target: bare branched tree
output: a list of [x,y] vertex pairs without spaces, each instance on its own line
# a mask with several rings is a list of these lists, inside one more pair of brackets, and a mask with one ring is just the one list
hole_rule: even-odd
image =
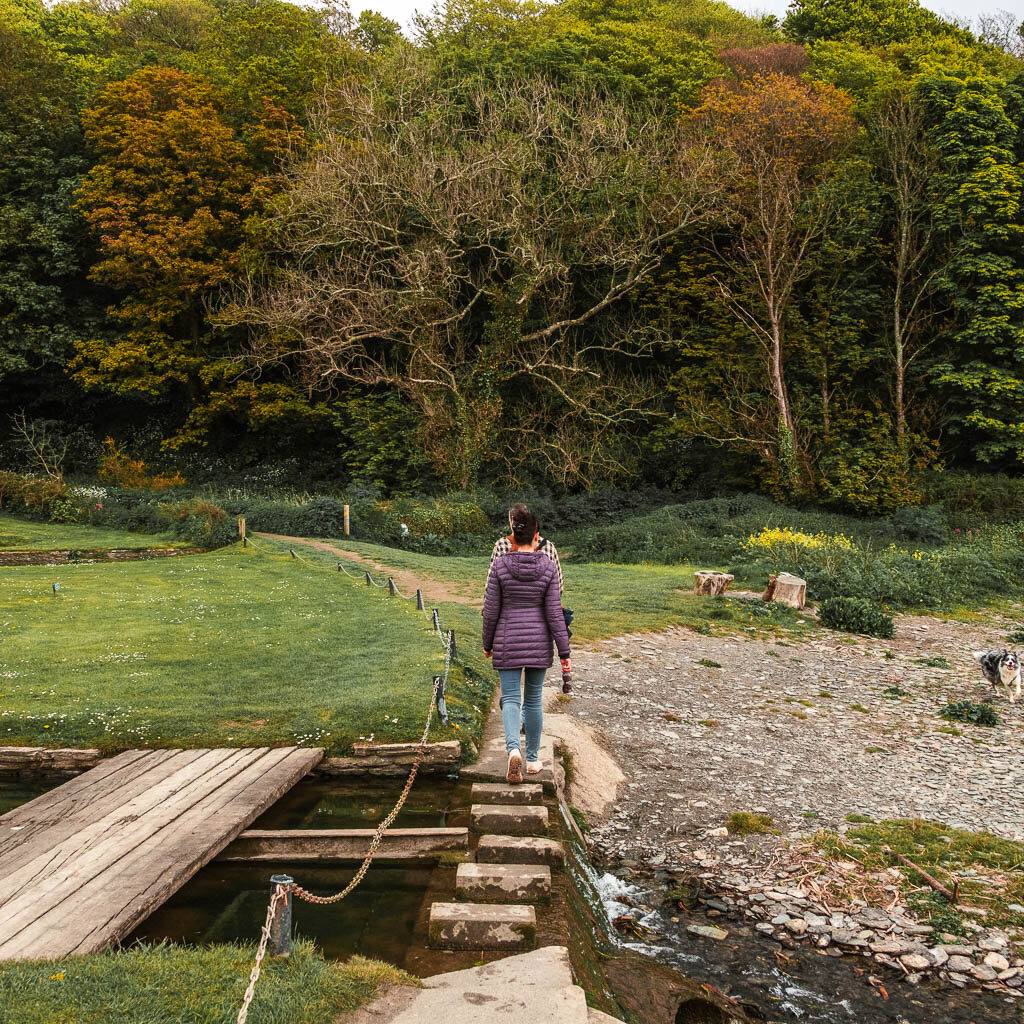
[[55,435],[46,425],[37,420],[30,420],[23,410],[11,416],[12,432],[16,443],[30,459],[47,477],[57,482],[62,482],[62,471],[69,444]]
[[977,19],[977,34],[980,41],[992,45],[1017,58],[1024,58],[1024,21],[1019,14],[1004,9],[988,14],[980,14]]
[[511,475],[525,458],[544,459],[569,480],[584,481],[625,467],[608,437],[645,415],[654,391],[641,369],[659,339],[651,323],[631,316],[630,300],[658,266],[672,240],[709,214],[718,188],[713,147],[687,145],[672,111],[627,111],[616,99],[531,77],[465,81],[432,67],[422,55],[403,51],[378,81],[349,83],[327,98],[317,116],[314,156],[292,170],[289,188],[269,227],[271,261],[220,313],[221,323],[249,325],[256,364],[284,363],[297,369],[311,391],[347,381],[398,389],[422,415],[424,448],[449,480],[465,486],[484,463],[500,461]]
[[871,123],[883,193],[889,207],[888,230],[880,256],[889,274],[889,328],[886,339],[893,368],[892,390],[897,436],[902,446],[907,430],[907,374],[911,367],[932,344],[938,333],[924,329],[939,311],[933,305],[941,276],[954,254],[940,249],[949,244],[935,222],[931,188],[939,169],[937,158],[928,145],[923,107],[908,94],[897,90],[884,99]]

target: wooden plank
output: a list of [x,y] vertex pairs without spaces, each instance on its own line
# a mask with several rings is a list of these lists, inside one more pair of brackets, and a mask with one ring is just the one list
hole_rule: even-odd
[[[112,836],[109,818],[86,827],[74,863],[65,859],[57,872],[50,870],[8,907],[0,920],[0,957],[53,957],[101,949],[125,935],[321,760],[322,749],[252,748],[242,750],[200,752],[204,757],[144,798],[132,799],[115,819]],[[70,839],[59,847],[62,858],[74,844]]]
[[[278,750],[273,751],[260,763],[249,768],[236,779],[213,793],[189,816],[187,844],[171,836],[156,837],[119,866],[113,880],[120,890],[135,894],[102,929],[95,929],[71,952],[78,954],[100,951],[113,942],[123,938],[231,842],[246,827],[288,791],[313,768],[322,756],[322,750],[293,749],[273,767],[265,764],[277,755]],[[102,912],[105,904],[102,894],[92,894],[87,901],[75,901],[87,918]]]
[[146,791],[169,772],[172,766],[186,764],[197,759],[201,751],[161,751],[123,764],[120,769],[95,780],[95,784],[56,798],[57,789],[12,811],[0,820],[0,860],[6,873],[10,873],[40,854],[75,835],[83,828]]
[[[33,924],[79,889],[101,876],[117,860],[146,840],[152,831],[175,819],[183,806],[192,806],[209,788],[219,785],[223,775],[235,775],[239,761],[244,763],[255,759],[253,750],[211,750],[197,752],[199,757],[173,773],[169,778],[41,856],[0,882],[0,956],[20,955],[12,950],[29,943]],[[58,931],[75,923],[70,919],[66,922],[51,922]],[[108,899],[119,900],[120,896],[113,890],[107,893]]]
[[[217,860],[236,862],[299,862],[360,861],[367,855],[375,829],[327,829],[323,830],[246,830],[225,849]],[[463,828],[406,828],[385,830],[374,861],[437,860],[441,852],[467,850],[469,829]]]

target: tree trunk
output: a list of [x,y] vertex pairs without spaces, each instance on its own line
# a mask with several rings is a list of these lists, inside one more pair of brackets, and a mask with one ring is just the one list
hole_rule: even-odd
[[800,578],[787,573],[769,576],[768,585],[763,595],[763,600],[768,601],[785,603],[798,610],[804,609],[806,601],[806,581]]
[[696,571],[694,575],[694,594],[701,596],[719,596],[725,593],[735,576],[717,571]]

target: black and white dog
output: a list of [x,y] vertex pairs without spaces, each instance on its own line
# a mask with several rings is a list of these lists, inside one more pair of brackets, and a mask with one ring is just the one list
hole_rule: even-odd
[[1011,704],[1021,697],[1022,687],[1022,675],[1020,659],[1016,653],[1004,651],[974,652],[974,658],[979,664],[985,677],[997,691],[1000,684],[1005,685]]

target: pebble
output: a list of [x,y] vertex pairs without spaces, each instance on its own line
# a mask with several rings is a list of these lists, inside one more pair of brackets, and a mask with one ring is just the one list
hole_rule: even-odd
[[932,961],[926,956],[920,954],[912,953],[901,956],[900,960],[903,965],[912,971],[922,971],[927,969],[932,966]]
[[756,930],[761,933],[767,935],[774,935],[774,929],[771,923],[765,922],[760,922],[755,925]]
[[728,930],[718,927],[690,924],[686,926],[686,930],[689,934],[718,941],[724,940],[729,934]]
[[785,927],[793,934],[798,936],[804,934],[807,930],[808,926],[806,920],[799,918],[794,918],[785,922]]
[[987,965],[983,964],[973,966],[971,973],[978,981],[992,981],[997,978],[998,972],[993,968]]
[[966,974],[970,972],[974,966],[972,961],[967,957],[955,955],[950,955],[947,966],[953,972]]
[[1009,969],[1010,965],[1008,960],[1001,954],[994,952],[989,952],[984,958],[983,963],[988,966],[999,972]]

